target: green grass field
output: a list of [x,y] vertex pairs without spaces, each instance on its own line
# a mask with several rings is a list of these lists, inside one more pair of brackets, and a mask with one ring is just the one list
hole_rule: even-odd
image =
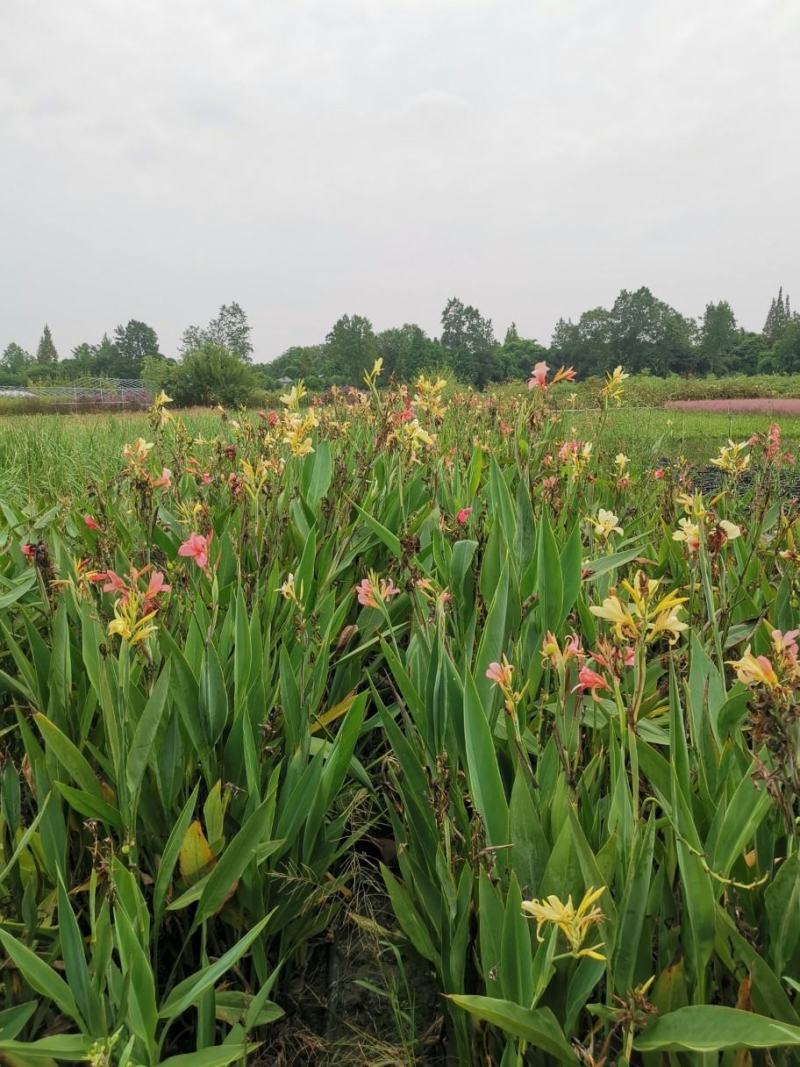
[[[18,415],[0,418],[0,498],[23,502],[55,500],[82,491],[88,482],[102,482],[117,468],[123,444],[137,436],[147,436],[150,427],[144,414],[94,415]],[[561,410],[562,434],[592,441],[596,449],[627,454],[638,471],[657,465],[662,459],[683,457],[693,464],[705,464],[729,438],[743,441],[755,433],[764,433],[775,420],[782,428],[785,448],[795,451],[800,445],[800,418],[783,416],[777,418],[753,414],[684,413],[660,408],[631,406],[627,404],[611,411],[598,437],[599,412],[593,409]],[[215,435],[219,430],[219,416],[214,412],[194,411],[184,414],[184,423],[193,434]]]

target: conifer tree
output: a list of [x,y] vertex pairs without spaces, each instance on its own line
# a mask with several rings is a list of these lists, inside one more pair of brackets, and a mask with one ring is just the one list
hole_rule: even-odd
[[41,364],[52,364],[58,361],[58,354],[54,344],[49,326],[46,324],[44,328],[43,334],[37,349],[36,361]]
[[782,288],[780,286],[778,296],[772,300],[763,331],[764,337],[768,344],[772,345],[781,337],[791,318],[790,301],[788,295],[784,299]]

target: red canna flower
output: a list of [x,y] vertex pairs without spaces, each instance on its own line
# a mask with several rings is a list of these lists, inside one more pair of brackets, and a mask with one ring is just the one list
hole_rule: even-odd
[[610,690],[608,682],[599,674],[587,666],[582,666],[578,676],[579,680],[577,685],[573,687],[572,692],[590,690],[593,699],[597,699],[597,690],[601,689]]
[[465,525],[472,513],[473,509],[472,507],[464,507],[457,512],[456,519],[460,525]]
[[87,528],[93,531],[100,531],[101,529],[100,525],[97,522],[90,514],[85,514],[83,518],[84,518],[84,522]]

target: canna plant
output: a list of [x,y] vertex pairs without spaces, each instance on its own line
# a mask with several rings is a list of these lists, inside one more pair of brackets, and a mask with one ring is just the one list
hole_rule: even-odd
[[[482,398],[423,375],[413,389],[379,390],[380,363],[365,375],[366,391],[338,390],[316,403],[299,383],[282,397],[280,410],[219,415],[210,436],[196,433],[158,396],[142,435],[126,443],[115,478],[81,485],[73,498],[0,501],[0,702],[4,750],[0,784],[0,943],[4,955],[0,1053],[12,1063],[201,1064],[274,1062],[281,1035],[304,1022],[298,988],[336,1008],[336,989],[313,986],[364,892],[395,916],[408,966],[420,959],[446,1019],[436,1054],[458,1064],[645,1063],[732,1063],[737,1049],[768,1049],[774,1063],[791,1063],[800,1042],[800,863],[797,852],[798,738],[797,515],[780,493],[778,432],[722,449],[718,492],[700,495],[685,464],[657,468],[602,447],[627,375],[610,373],[598,401],[597,441],[580,440],[551,397],[575,372],[536,366],[526,398]],[[386,839],[379,884],[359,873]],[[431,1055],[421,1032],[402,1044],[404,1057]]]

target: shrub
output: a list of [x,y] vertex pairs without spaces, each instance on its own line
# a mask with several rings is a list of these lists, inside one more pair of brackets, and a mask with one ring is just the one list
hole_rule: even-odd
[[176,403],[183,406],[220,404],[227,407],[234,407],[246,405],[255,386],[255,380],[252,368],[238,357],[221,346],[209,342],[188,353],[169,375],[166,385]]

